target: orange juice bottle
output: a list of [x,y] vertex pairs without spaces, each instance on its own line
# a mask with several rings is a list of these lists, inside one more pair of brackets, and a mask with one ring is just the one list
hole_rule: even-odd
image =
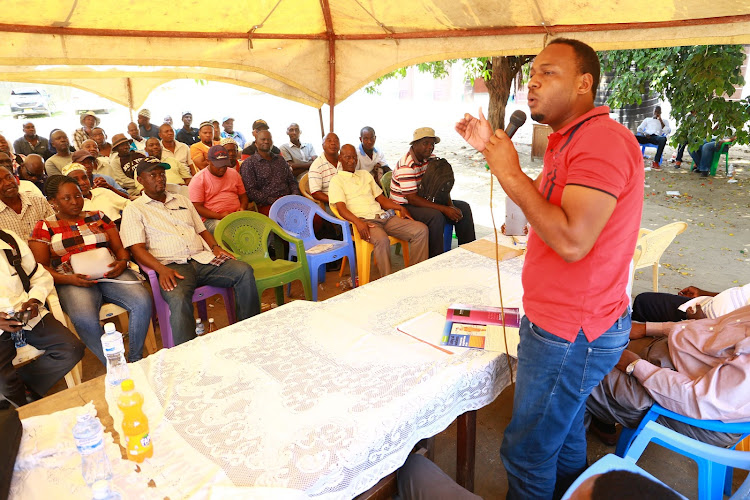
[[134,389],[134,383],[132,379],[124,379],[121,384],[122,391],[117,403],[124,416],[122,424],[127,458],[132,461],[140,463],[146,459],[153,456],[153,446],[150,438],[148,420],[142,410],[143,400],[143,396]]

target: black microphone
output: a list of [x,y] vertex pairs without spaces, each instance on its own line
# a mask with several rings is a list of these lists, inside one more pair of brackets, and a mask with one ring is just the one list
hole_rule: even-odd
[[510,117],[509,122],[505,130],[505,132],[511,139],[516,132],[525,122],[527,118],[525,113],[520,110],[515,110]]

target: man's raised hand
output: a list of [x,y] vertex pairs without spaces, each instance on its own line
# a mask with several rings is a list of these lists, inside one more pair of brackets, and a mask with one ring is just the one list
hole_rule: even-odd
[[490,139],[493,133],[492,128],[483,113],[480,106],[478,119],[467,113],[460,121],[456,123],[455,130],[473,147],[480,152],[484,151],[486,144]]

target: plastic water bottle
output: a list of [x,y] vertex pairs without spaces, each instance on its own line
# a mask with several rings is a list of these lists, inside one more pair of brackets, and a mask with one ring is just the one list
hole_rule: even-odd
[[73,428],[73,436],[77,449],[81,455],[82,463],[82,473],[84,481],[90,486],[95,482],[102,479],[107,480],[112,477],[112,473],[109,461],[105,451],[103,430],[98,418],[89,414],[84,414],[77,417],[77,422]]
[[390,209],[380,214],[379,217],[382,220],[387,220],[395,216],[395,211],[394,209]]
[[[13,340],[16,349],[20,349],[26,345],[24,330],[20,329],[19,331],[15,332],[10,332],[11,338]],[[10,317],[14,317],[16,313],[14,307],[8,307],[5,312]]]
[[134,382],[130,379],[125,379],[121,385],[122,392],[118,398],[117,404],[124,416],[122,424],[127,458],[132,461],[139,463],[144,461],[145,459],[153,456],[153,445],[150,437],[148,420],[142,409],[143,401],[143,397],[139,392],[134,389]]
[[208,321],[209,324],[207,333],[215,332],[217,329],[217,328],[215,324],[214,318],[209,318]]
[[112,489],[111,488],[109,482],[105,480],[98,480],[92,485],[93,499],[96,500],[122,500],[122,495],[118,492]]
[[129,377],[129,371],[124,354],[124,347],[122,334],[117,331],[113,323],[106,323],[104,326],[104,334],[101,338],[103,350],[107,361],[107,371],[105,379],[110,386],[118,386],[125,379]]
[[196,326],[195,330],[196,336],[201,336],[205,334],[205,326],[202,322],[201,318],[197,318],[195,322]]

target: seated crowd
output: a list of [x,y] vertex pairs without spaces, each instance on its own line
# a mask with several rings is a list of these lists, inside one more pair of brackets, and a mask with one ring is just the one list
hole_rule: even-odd
[[[53,129],[48,139],[38,136],[33,122],[23,123],[23,135],[11,144],[0,134],[0,232],[5,258],[0,266],[7,274],[0,323],[1,333],[23,331],[27,342],[45,353],[16,371],[11,365],[16,353],[14,342],[0,342],[0,390],[6,400],[17,406],[42,396],[80,361],[85,345],[105,365],[99,311],[103,303],[117,304],[128,312],[128,361],[141,359],[154,308],[151,293],[143,284],[143,269],[157,272],[161,297],[170,308],[169,321],[175,346],[196,337],[192,297],[197,287],[208,285],[234,289],[237,320],[242,320],[260,313],[260,301],[252,267],[228,254],[213,236],[220,221],[228,214],[251,209],[268,216],[272,203],[285,195],[301,195],[300,181],[307,177],[310,196],[332,213],[330,202],[341,219],[348,220],[362,240],[371,242],[380,276],[391,274],[389,235],[408,242],[412,264],[442,253],[445,224],[453,224],[460,244],[475,239],[470,205],[456,200],[441,206],[418,196],[416,190],[440,140],[429,127],[416,130],[409,152],[398,162],[393,173],[393,189],[380,184],[389,167],[383,153],[375,147],[376,134],[372,127],[361,128],[359,146],[341,145],[337,134],[327,134],[322,143],[323,155],[318,156],[313,145],[301,141],[300,125],[291,122],[286,131],[290,141],[276,148],[266,120],[253,121],[251,142],[234,128],[234,117],[205,121],[193,129],[191,112],[182,112],[183,127],[176,132],[169,123],[151,124],[149,110],[143,108],[124,133],[114,134],[110,141],[95,112],[84,113],[70,140],[65,130]],[[53,289],[77,336],[52,318],[44,306]],[[331,223],[318,221],[316,231],[333,230]],[[16,321],[19,312],[30,311],[31,319]]]

